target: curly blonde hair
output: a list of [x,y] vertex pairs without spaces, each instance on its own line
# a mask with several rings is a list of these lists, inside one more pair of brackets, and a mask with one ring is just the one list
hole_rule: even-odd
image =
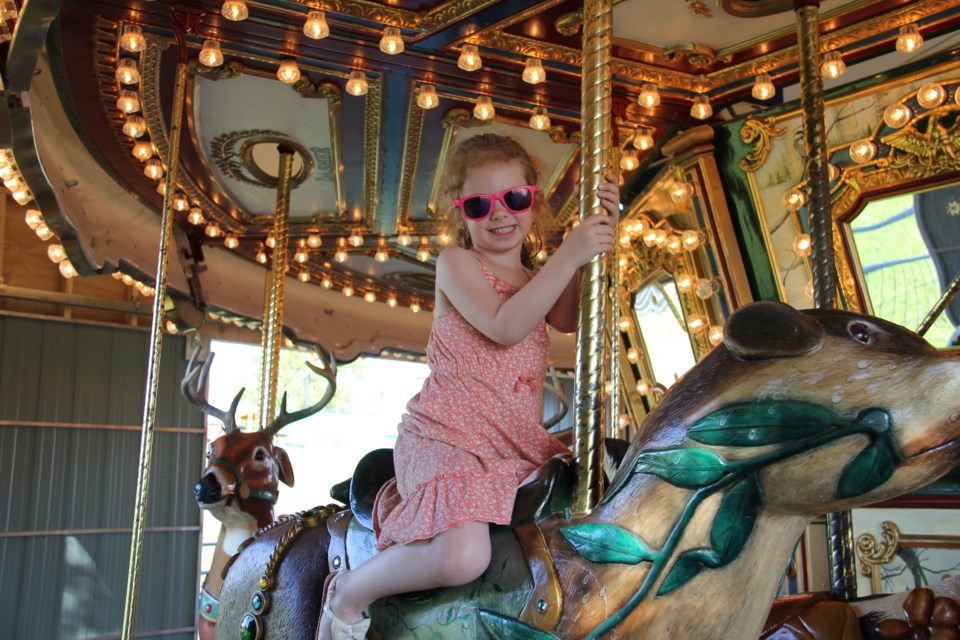
[[[540,174],[538,162],[514,138],[493,134],[482,134],[470,138],[457,145],[448,159],[444,171],[440,194],[451,201],[461,196],[464,183],[469,170],[487,164],[516,162],[521,167],[527,184],[538,185]],[[535,196],[533,207],[533,224],[529,234],[524,240],[521,251],[521,262],[527,269],[536,269],[536,256],[544,246],[544,241],[553,218],[542,191],[538,190]],[[450,211],[449,226],[459,246],[468,249],[472,248],[472,240],[459,212],[451,206]]]

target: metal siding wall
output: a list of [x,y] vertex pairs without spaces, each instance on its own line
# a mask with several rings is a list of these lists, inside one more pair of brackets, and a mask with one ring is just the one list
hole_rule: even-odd
[[[140,430],[110,429],[107,425],[132,426],[141,423],[149,336],[142,331],[0,316],[0,421],[0,477],[5,495],[0,492],[0,601],[7,603],[7,621],[0,632],[3,639],[64,639],[118,636],[121,626],[137,474]],[[156,432],[147,527],[173,528],[146,535],[137,616],[137,631],[182,630],[158,637],[187,640],[192,634],[181,631],[194,625],[200,515],[191,490],[202,466],[205,441],[202,415],[179,395],[179,382],[186,367],[184,337],[166,336],[162,364],[157,428],[189,428],[192,432]],[[93,529],[118,529],[122,531],[84,532]]]

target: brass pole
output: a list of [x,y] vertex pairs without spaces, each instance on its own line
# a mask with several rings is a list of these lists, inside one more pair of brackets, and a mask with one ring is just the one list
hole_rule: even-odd
[[[576,400],[574,439],[578,476],[572,507],[576,513],[588,513],[601,497],[603,475],[604,377],[604,325],[607,282],[606,256],[597,256],[581,271],[579,285],[579,319],[577,333],[577,366],[574,392]],[[581,93],[582,127],[580,190],[580,220],[603,212],[597,193],[604,176],[612,171],[611,81],[610,62],[612,43],[612,0],[588,0],[584,3],[583,62]]]
[[960,291],[960,274],[958,274],[950,283],[938,301],[917,328],[916,333],[922,336],[929,330],[939,316],[953,300]]
[[139,469],[129,564],[122,633],[122,640],[132,640],[134,632],[136,607],[142,558],[143,543],[155,424],[164,318],[164,306],[167,283],[167,264],[172,235],[173,217],[173,196],[176,189],[179,152],[187,75],[187,64],[182,60],[177,64],[173,107],[169,135],[169,148],[166,162],[167,170],[161,225],[161,236],[157,262],[157,272],[151,322],[151,347],[149,355],[139,458]]
[[[827,309],[835,308],[837,283],[833,238],[833,225],[829,189],[827,143],[825,126],[822,78],[820,73],[819,0],[795,0],[794,7],[798,20],[798,40],[800,65],[801,103],[809,194],[808,215],[812,249],[811,257],[816,308]],[[847,600],[856,596],[856,581],[852,519],[848,511],[827,514],[828,552],[830,556],[831,592]]]
[[261,428],[265,428],[276,417],[276,401],[280,351],[282,338],[283,314],[285,286],[285,276],[288,265],[288,228],[292,182],[293,149],[284,145],[279,145],[278,150],[280,155],[275,219],[273,232],[275,243],[272,255],[272,268],[267,278],[269,290],[265,292],[265,311],[262,346],[263,368],[261,382]]

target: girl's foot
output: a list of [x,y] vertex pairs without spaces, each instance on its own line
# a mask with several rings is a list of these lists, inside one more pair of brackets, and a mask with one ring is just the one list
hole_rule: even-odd
[[317,640],[363,640],[371,623],[370,619],[362,617],[362,610],[349,610],[343,600],[342,593],[338,593],[337,585],[347,572],[346,570],[330,575],[322,613],[318,626],[317,635]]

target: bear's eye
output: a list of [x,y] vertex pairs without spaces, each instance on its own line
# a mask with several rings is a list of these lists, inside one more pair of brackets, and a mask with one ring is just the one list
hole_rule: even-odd
[[850,335],[856,340],[864,344],[869,344],[871,335],[868,327],[861,323],[852,323],[849,328]]

